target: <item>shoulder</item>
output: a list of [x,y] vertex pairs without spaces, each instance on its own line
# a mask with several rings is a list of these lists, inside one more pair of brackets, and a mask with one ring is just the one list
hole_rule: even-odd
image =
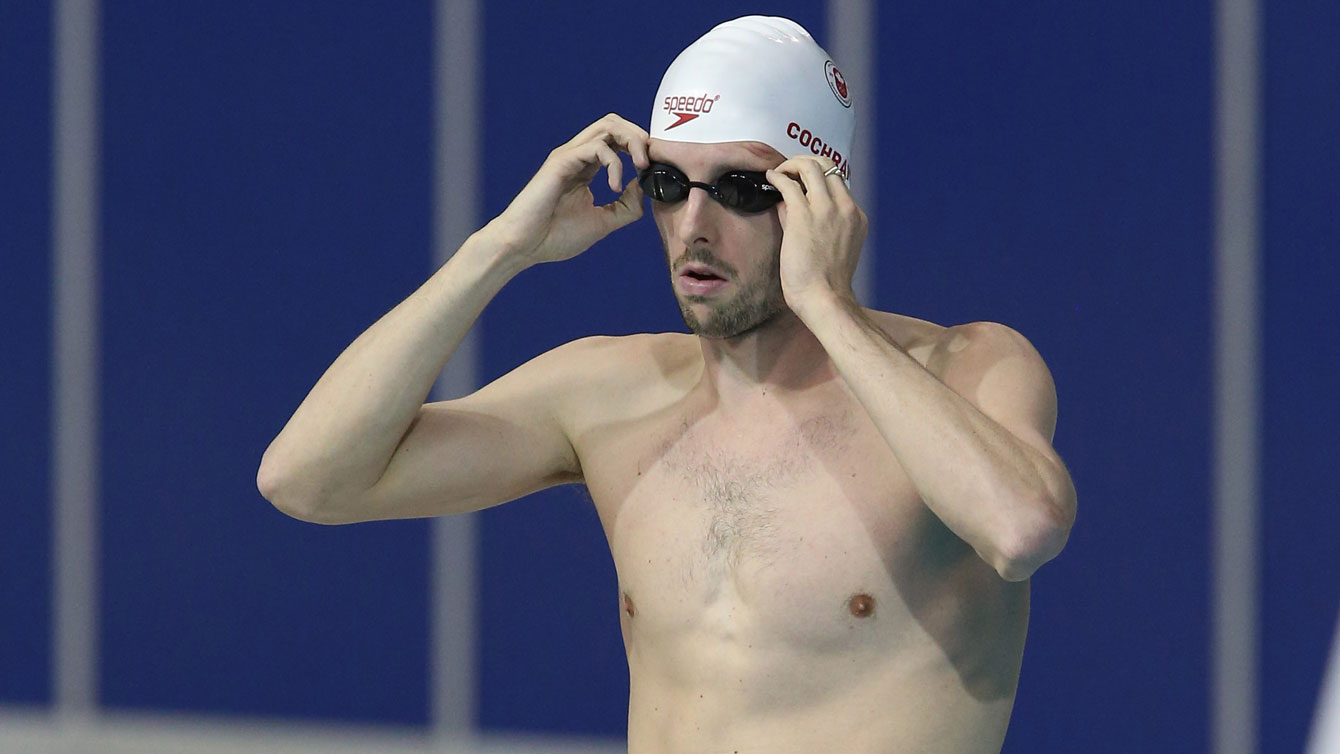
[[474,394],[475,401],[521,401],[527,403],[527,410],[560,409],[567,404],[584,402],[603,393],[622,392],[651,379],[657,374],[682,370],[691,351],[683,340],[692,336],[668,333],[624,336],[591,336],[568,342],[539,354],[488,384]]
[[1037,372],[1038,378],[1048,371],[1040,354],[1023,334],[1005,324],[986,321],[978,321],[945,328],[936,342],[936,350],[943,354],[947,371],[963,375],[980,374],[1004,362],[1011,362],[1015,365],[1029,368]]
[[701,353],[693,336],[681,333],[645,333],[620,336],[595,335],[582,338],[561,345],[539,357],[552,368],[560,370],[572,378],[584,382],[615,383],[644,378],[656,373],[674,373],[689,365],[696,357],[701,361]]
[[1025,336],[1009,326],[993,322],[974,322],[948,328],[936,348],[943,353],[941,372],[937,376],[949,387],[1004,424],[1011,417],[1020,425],[1029,426],[1049,440],[1055,428],[1057,409],[1056,389],[1050,371],[1039,352]]
[[932,372],[936,373],[941,351],[940,345],[945,338],[945,334],[953,328],[907,315],[881,311],[867,308],[863,310],[867,317],[903,350]]
[[866,310],[871,319],[905,351],[946,385],[982,409],[1003,404],[1013,405],[1031,415],[1039,426],[1054,425],[1056,410],[1056,390],[1051,374],[1041,355],[1024,335],[1008,325],[987,320],[947,326],[895,313]]
[[1015,358],[1046,368],[1040,355],[1025,336],[1007,325],[988,321],[978,321],[955,325],[943,325],[901,314],[865,309],[866,315],[905,351],[917,358],[928,370],[942,378],[950,372],[961,373],[984,370],[1001,359]]
[[566,426],[575,431],[589,423],[617,420],[642,413],[648,405],[667,401],[686,393],[701,373],[702,363],[701,350],[694,336],[682,333],[648,333],[622,336],[590,336],[564,344],[538,358],[548,363],[550,401]]

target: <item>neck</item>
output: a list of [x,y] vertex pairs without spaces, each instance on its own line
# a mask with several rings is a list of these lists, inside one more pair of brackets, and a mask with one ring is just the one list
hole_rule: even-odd
[[825,350],[815,336],[791,310],[785,308],[771,319],[746,333],[730,338],[698,337],[704,359],[703,386],[729,403],[780,392],[801,390],[832,378],[835,373]]

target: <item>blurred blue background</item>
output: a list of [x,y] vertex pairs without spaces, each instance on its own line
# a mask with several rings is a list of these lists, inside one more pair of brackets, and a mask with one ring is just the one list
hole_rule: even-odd
[[[678,51],[717,22],[755,11],[794,18],[827,44],[829,9],[820,2],[645,4],[487,2],[478,16],[478,194],[433,197],[435,14],[433,2],[144,2],[104,4],[100,26],[99,315],[99,707],[102,711],[431,727],[431,536],[425,520],[324,528],[287,519],[258,496],[253,481],[261,453],[323,370],[357,334],[416,288],[434,269],[434,201],[472,203],[482,222],[502,210],[552,148],[609,110],[645,125],[659,76]],[[1067,550],[1034,577],[1031,631],[1006,752],[1209,752],[1214,328],[1214,7],[1141,0],[1123,3],[886,3],[873,13],[877,101],[856,100],[873,111],[877,151],[855,151],[854,175],[877,186],[870,305],[938,322],[1003,321],[1028,336],[1052,368],[1061,404],[1055,443],[1079,489],[1080,516]],[[1334,395],[1340,357],[1336,295],[1340,272],[1340,6],[1325,0],[1265,5],[1262,26],[1261,328],[1260,751],[1303,751],[1340,605],[1340,409]],[[53,692],[51,453],[53,25],[50,3],[0,3],[0,321],[4,321],[0,453],[0,706],[50,710]],[[594,513],[578,491],[562,487],[477,515],[476,604],[460,611],[477,637],[473,729],[484,732],[622,737],[628,689],[610,558]],[[488,381],[544,350],[586,334],[681,330],[654,228],[648,218],[573,261],[523,272],[488,307],[479,326],[477,375]]]

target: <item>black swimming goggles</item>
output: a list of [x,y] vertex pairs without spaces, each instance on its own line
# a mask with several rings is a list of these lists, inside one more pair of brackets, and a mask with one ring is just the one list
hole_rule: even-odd
[[730,209],[742,212],[757,212],[770,208],[782,200],[782,195],[776,187],[766,182],[765,172],[734,170],[727,172],[717,178],[714,184],[689,181],[686,175],[676,167],[662,163],[653,163],[646,169],[639,172],[638,179],[643,192],[654,200],[670,204],[677,203],[687,198],[692,187],[703,189],[715,200]]

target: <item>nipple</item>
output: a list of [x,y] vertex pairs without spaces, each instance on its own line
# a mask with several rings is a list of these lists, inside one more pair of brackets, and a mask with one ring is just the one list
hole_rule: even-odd
[[623,592],[623,610],[631,620],[635,615],[635,609],[630,596],[627,592]]
[[858,593],[850,598],[847,604],[851,615],[858,618],[867,618],[874,614],[875,602],[873,597],[864,593]]

